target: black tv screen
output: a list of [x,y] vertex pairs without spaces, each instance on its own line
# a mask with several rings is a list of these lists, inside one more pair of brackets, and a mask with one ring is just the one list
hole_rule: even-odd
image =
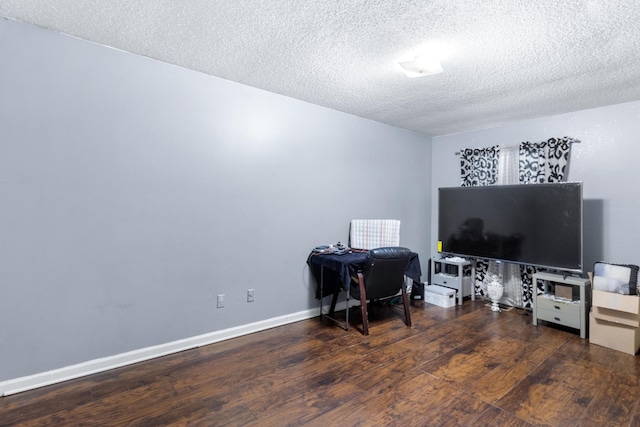
[[536,266],[552,269],[582,273],[582,232],[583,228],[582,213],[582,183],[557,183],[439,188],[438,250],[448,254],[466,257],[503,261]]

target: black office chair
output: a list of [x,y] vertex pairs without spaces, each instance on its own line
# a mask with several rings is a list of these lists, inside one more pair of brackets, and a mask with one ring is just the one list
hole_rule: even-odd
[[[364,335],[368,335],[369,329],[367,301],[373,302],[394,297],[401,293],[402,300],[404,308],[405,322],[407,326],[411,326],[409,303],[405,282],[405,272],[412,255],[411,250],[401,247],[384,247],[370,250],[365,263],[360,271],[351,277],[350,294],[353,298],[360,300]],[[335,297],[332,302],[331,313],[335,307]]]

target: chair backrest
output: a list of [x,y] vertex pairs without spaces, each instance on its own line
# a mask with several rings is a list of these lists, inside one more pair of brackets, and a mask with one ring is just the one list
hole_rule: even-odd
[[349,246],[356,249],[363,249],[367,250],[376,248],[387,247],[397,247],[400,243],[400,220],[378,219],[355,219],[351,221],[350,227]]
[[366,287],[367,299],[371,300],[389,297],[396,295],[402,288],[405,278],[405,272],[410,260],[412,254],[411,250],[403,247],[381,247],[369,251],[365,265],[362,270],[364,281]]

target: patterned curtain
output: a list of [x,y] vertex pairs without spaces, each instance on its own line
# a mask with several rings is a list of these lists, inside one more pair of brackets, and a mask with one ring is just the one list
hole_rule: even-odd
[[[571,146],[571,143],[580,141],[567,137],[560,138],[551,138],[546,141],[537,143],[521,142],[519,149],[519,179],[521,184],[561,182],[566,180],[566,174]],[[521,266],[524,307],[532,307],[532,276],[538,270],[534,267],[528,266]]]
[[[520,184],[559,182],[565,180],[569,157],[571,143],[580,141],[567,137],[551,139],[537,143],[523,142],[518,146],[517,167]],[[493,146],[488,148],[476,149],[465,149],[460,151],[462,186],[471,186],[505,184],[515,183],[515,155],[500,156],[500,146]],[[532,277],[535,267],[512,265],[504,274],[511,277],[510,282],[522,286],[522,292],[513,292],[513,301],[517,306],[532,307]],[[493,274],[498,271],[494,263],[478,260],[476,267],[476,294],[485,295],[484,287],[485,277],[489,271]],[[515,277],[520,269],[520,280]],[[498,175],[509,173],[508,177]],[[504,149],[511,154],[510,149]]]
[[492,147],[479,149],[465,149],[460,152],[462,186],[473,186],[494,185],[497,181],[498,174],[499,148],[497,145]]
[[538,143],[523,142],[520,144],[519,173],[519,181],[523,184],[535,183],[560,182],[565,180],[567,166],[572,142],[577,142],[579,141],[566,137],[561,138],[551,138],[546,141]]
[[[460,153],[462,186],[476,186],[493,185],[497,183],[498,175],[498,166],[500,150],[497,145],[492,147],[477,149],[463,149]],[[485,294],[483,284],[489,265],[487,261],[478,260],[476,264],[476,270],[475,293],[484,296]]]

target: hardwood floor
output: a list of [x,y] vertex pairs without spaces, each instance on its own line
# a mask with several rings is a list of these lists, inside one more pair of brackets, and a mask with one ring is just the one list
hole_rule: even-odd
[[[575,333],[546,326],[533,327],[528,310],[492,313],[483,301],[466,301],[462,307],[442,308],[419,301],[412,301],[413,328],[404,326],[401,308],[382,307],[371,313],[370,335],[365,337],[353,328],[346,332],[328,322],[311,319],[119,369],[7,397],[0,398],[0,426],[139,426],[185,425],[202,426],[284,426],[291,425],[332,426],[640,426],[640,358],[590,344]],[[357,326],[357,310],[352,310],[353,325]]]

